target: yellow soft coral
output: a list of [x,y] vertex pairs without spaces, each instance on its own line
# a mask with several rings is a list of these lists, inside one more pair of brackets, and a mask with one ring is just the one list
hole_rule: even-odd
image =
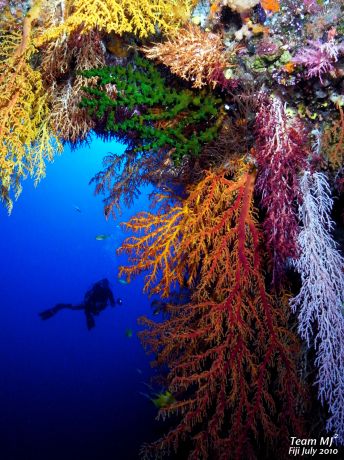
[[16,197],[21,193],[21,180],[29,174],[34,177],[36,184],[39,179],[45,175],[45,159],[51,160],[54,153],[54,140],[49,125],[49,112],[47,95],[43,85],[40,72],[32,68],[31,61],[35,50],[30,42],[32,21],[38,17],[42,1],[36,1],[24,19],[22,33],[17,32],[14,27],[12,32],[0,30],[1,51],[3,58],[0,65],[0,197],[5,203],[10,213],[12,206],[12,200],[10,194],[12,186]]
[[55,39],[63,33],[70,33],[80,28],[83,34],[91,30],[96,29],[109,33],[114,32],[120,35],[126,32],[134,34],[141,38],[143,38],[156,33],[158,27],[160,31],[171,31],[187,20],[190,14],[192,6],[195,2],[191,0],[87,0],[75,0],[71,3],[70,14],[63,23],[46,31],[37,41],[38,46],[50,40]]

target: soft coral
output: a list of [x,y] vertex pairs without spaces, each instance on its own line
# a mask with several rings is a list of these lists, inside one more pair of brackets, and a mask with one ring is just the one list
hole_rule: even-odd
[[338,61],[339,54],[343,52],[343,45],[335,42],[334,38],[330,38],[327,42],[324,43],[320,40],[308,40],[309,45],[297,53],[292,60],[293,63],[303,65],[306,69],[306,78],[319,77],[321,83],[323,83],[323,75],[328,73],[334,70],[334,63]]
[[260,109],[257,114],[255,126],[256,142],[254,154],[258,167],[258,174],[256,189],[261,197],[261,203],[266,212],[264,227],[267,238],[267,244],[273,267],[273,284],[278,285],[283,275],[286,259],[297,256],[297,245],[298,225],[296,204],[299,194],[298,173],[304,168],[306,159],[308,155],[307,140],[305,129],[298,118],[288,118],[283,102],[277,97],[269,98],[263,92],[260,96]]

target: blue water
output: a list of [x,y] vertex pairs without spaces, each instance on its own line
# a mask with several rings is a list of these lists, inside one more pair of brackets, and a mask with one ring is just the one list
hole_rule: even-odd
[[[126,235],[118,225],[137,211],[147,208],[148,200],[145,191],[132,209],[125,209],[118,221],[111,219],[107,222],[103,215],[101,197],[95,196],[88,182],[101,168],[102,159],[107,152],[121,151],[122,146],[93,139],[90,145],[71,152],[68,148],[47,167],[47,177],[35,188],[30,180],[25,180],[23,193],[15,204],[12,215],[8,217],[4,207],[0,209],[0,252],[1,256],[0,289],[0,460],[133,460],[139,458],[138,451],[142,442],[155,439],[159,428],[154,420],[156,411],[151,402],[140,394],[148,391],[144,383],[148,383],[153,371],[136,335],[139,328],[136,322],[138,316],[150,313],[149,299],[142,294],[142,276],[127,285],[119,284],[117,276],[117,267],[125,261],[125,256],[118,257],[114,251]],[[79,303],[92,284],[105,276],[109,279],[115,298],[123,299],[123,304],[103,311],[96,319],[96,327],[88,332],[83,312],[65,310],[45,322],[40,319],[37,313],[60,302]],[[97,234],[108,234],[112,237],[101,242],[94,239]],[[125,333],[128,328],[134,331],[131,339]]]

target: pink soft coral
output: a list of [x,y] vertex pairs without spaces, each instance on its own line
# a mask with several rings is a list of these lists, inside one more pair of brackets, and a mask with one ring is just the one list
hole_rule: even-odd
[[306,75],[308,79],[316,76],[319,77],[321,83],[323,83],[323,75],[334,70],[334,63],[337,62],[339,54],[343,51],[343,46],[337,44],[333,38],[324,43],[319,40],[308,40],[309,45],[297,53],[292,60],[293,63],[302,65],[306,67]]

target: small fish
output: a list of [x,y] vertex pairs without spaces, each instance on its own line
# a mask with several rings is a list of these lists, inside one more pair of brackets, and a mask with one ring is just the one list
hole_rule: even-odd
[[118,305],[122,305],[123,304],[123,300],[120,298],[119,297],[116,301]]
[[127,338],[132,338],[133,334],[133,333],[132,329],[126,329],[125,334]]
[[143,372],[142,371],[140,368],[136,368],[136,370],[138,374],[142,375]]
[[110,238],[111,236],[112,235],[104,234],[100,234],[96,236],[95,239],[99,241],[102,241]]
[[74,210],[77,212],[81,213],[82,211],[81,210],[78,206],[74,206]]
[[164,408],[176,402],[176,400],[170,391],[166,390],[165,392],[157,393],[155,398],[149,398],[158,409]]
[[120,278],[119,277],[118,282],[124,285],[129,284],[127,280]]

